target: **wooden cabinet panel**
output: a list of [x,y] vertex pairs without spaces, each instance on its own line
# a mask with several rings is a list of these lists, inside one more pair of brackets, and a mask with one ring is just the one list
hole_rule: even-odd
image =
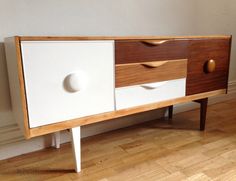
[[125,40],[116,40],[115,43],[115,60],[116,64],[120,64],[133,63],[151,61],[164,60],[181,59],[185,59],[187,56],[187,52],[188,40],[176,39],[177,40],[171,39],[167,40],[169,41],[153,40],[154,41],[158,41],[161,43],[159,44],[153,45],[145,42],[147,42],[148,41],[132,40]]
[[116,65],[115,69],[115,73],[116,87],[121,87],[135,85],[146,83],[156,82],[161,81],[171,80],[175,79],[186,78],[187,72],[187,59],[183,59],[179,60],[164,61],[148,62],[139,63],[125,64],[120,64]]
[[[212,37],[206,38],[173,39],[171,39],[166,41],[160,40],[161,44],[155,43],[156,40],[152,40],[155,44],[150,44],[145,42],[145,40],[115,40],[115,59],[116,64],[120,64],[139,63],[153,61],[160,61],[180,59],[188,59],[187,73],[186,94],[189,95],[221,89],[227,88],[230,53],[231,41],[231,37],[222,37],[216,38]],[[207,61],[211,61],[209,60],[214,60],[214,69],[211,73],[206,71]],[[118,87],[121,85],[117,78],[116,80],[117,82],[116,86]],[[118,73],[116,69],[116,74],[119,75],[119,71]],[[135,74],[138,74],[137,69]]]
[[[194,39],[189,41],[188,58],[188,68],[186,88],[186,94],[189,95],[221,89],[227,88],[230,53],[231,40],[229,37],[228,39],[224,38],[225,39]],[[215,70],[210,73],[205,70],[208,60],[214,60],[215,64]]]

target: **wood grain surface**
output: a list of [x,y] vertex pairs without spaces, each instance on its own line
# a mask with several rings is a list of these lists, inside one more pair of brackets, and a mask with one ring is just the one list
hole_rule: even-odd
[[188,61],[185,59],[180,60],[164,61],[162,65],[162,61],[157,61],[161,64],[155,65],[154,66],[155,61],[151,64],[143,63],[126,64],[122,64],[116,65],[115,70],[115,83],[116,87],[120,87],[136,85],[147,83],[155,82],[164,81],[183,78],[186,77],[187,73],[187,62]]
[[[154,46],[146,44],[142,41],[120,40],[115,41],[116,64],[120,64],[137,63],[147,61],[147,62],[160,60],[159,61],[175,59],[188,59],[187,78],[187,83],[186,89],[187,95],[192,95],[198,93],[206,92],[219,89],[227,88],[228,77],[229,71],[229,65],[231,45],[231,38],[233,38],[229,36],[224,38],[220,37],[217,39],[210,37],[206,38],[202,38],[171,40],[165,42],[159,45]],[[206,64],[210,60],[214,60],[215,64],[215,68],[213,72],[206,73],[206,71],[204,71]]]
[[173,39],[171,40],[180,39],[186,39],[190,38],[192,39],[196,39],[200,38],[203,39],[214,38],[212,39],[225,38],[227,39],[231,36],[225,35],[207,35],[205,36],[15,36],[17,37],[21,40],[19,41],[62,41],[60,40],[64,41],[85,40],[158,40]]
[[118,64],[122,64],[133,63],[154,61],[161,60],[159,61],[167,60],[186,59],[187,57],[188,49],[188,40],[170,40],[159,45],[155,46],[150,45],[141,41],[132,41],[119,40],[115,41],[115,63]]
[[[205,40],[201,39],[202,40],[189,40],[189,45],[188,66],[186,94],[191,95],[198,93],[210,91],[225,88],[227,88],[228,80],[229,63],[230,57],[230,49],[231,39],[209,39]],[[205,73],[204,68],[205,64],[211,59],[215,61],[215,70],[210,73]]]
[[205,132],[199,132],[199,110],[194,110],[174,115],[171,125],[166,119],[161,119],[155,120],[141,124],[82,139],[82,172],[78,174],[74,172],[73,156],[71,148],[71,144],[63,144],[60,149],[51,148],[5,160],[0,161],[0,180],[9,181],[20,181],[25,180],[44,181],[77,181],[118,181],[122,180],[127,181],[191,181],[201,180],[224,181],[231,181],[236,180],[236,134],[236,105],[236,98],[229,101],[209,106],[208,108],[207,125]]

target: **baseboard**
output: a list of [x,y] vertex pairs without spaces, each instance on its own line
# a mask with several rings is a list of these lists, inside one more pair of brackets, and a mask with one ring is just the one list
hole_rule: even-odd
[[230,81],[228,85],[228,93],[231,94],[236,93],[236,80],[234,81]]
[[5,145],[17,142],[24,140],[23,136],[18,126],[16,125],[18,124],[11,124],[7,126],[0,127],[0,147],[4,146]]
[[[0,151],[0,160],[1,160],[13,157],[24,154],[36,151],[41,150],[48,147],[54,146],[54,143],[52,135],[45,135],[47,136],[36,137],[38,138],[33,138],[29,140],[25,140],[22,135],[21,137],[20,135],[18,139],[9,139],[6,143],[8,142],[8,144],[2,145],[1,144]],[[70,139],[69,135],[65,132],[61,132],[61,143],[65,143],[70,141]],[[11,127],[17,128],[19,127],[13,126]],[[10,140],[11,142],[10,144],[9,142]]]
[[[43,149],[54,145],[53,138],[52,140],[52,135],[48,135],[35,138],[29,140],[25,140],[19,128],[16,124],[7,125],[0,128],[0,160],[9,158],[23,154]],[[81,133],[82,137],[86,137],[117,129],[140,123],[159,118],[164,116],[165,112],[165,109],[156,110],[147,112],[121,118],[112,120],[108,122],[103,122],[95,124],[82,127]],[[228,85],[228,94],[219,96],[213,97],[209,99],[209,104],[213,104],[232,99],[232,98],[236,98],[236,81],[231,81]],[[186,103],[184,104],[179,104],[174,107],[174,114],[190,110],[195,109],[199,107],[199,105],[195,103]],[[61,131],[61,143],[65,143],[70,141],[70,134],[66,131]]]

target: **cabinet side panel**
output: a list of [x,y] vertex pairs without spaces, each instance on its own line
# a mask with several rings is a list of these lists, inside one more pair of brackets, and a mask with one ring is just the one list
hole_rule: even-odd
[[228,59],[228,63],[227,78],[227,84],[226,95],[228,92],[228,90],[229,86],[228,88],[229,80],[229,72],[230,68],[231,56],[232,42],[232,34],[229,39],[229,44]]
[[5,38],[5,49],[6,53],[7,65],[9,80],[11,97],[12,107],[15,119],[18,124],[23,132],[26,138],[29,138],[29,131],[27,113],[27,109],[26,105],[25,96],[24,86],[21,61],[20,46],[19,41],[17,37],[13,37],[9,38]]

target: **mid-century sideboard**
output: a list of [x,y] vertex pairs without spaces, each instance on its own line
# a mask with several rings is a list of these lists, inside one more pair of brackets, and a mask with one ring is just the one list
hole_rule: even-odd
[[206,114],[208,97],[227,93],[227,89],[231,44],[231,36],[213,36],[159,37],[155,36],[119,37],[40,37],[16,36],[5,39],[5,45],[13,109],[14,115],[26,138],[30,138],[56,132],[67,129],[71,129],[74,154],[77,172],[81,171],[80,160],[80,127],[86,125],[141,112],[152,110],[163,107],[169,107],[169,117],[172,118],[173,105],[190,101],[200,102],[200,131],[205,129]]

